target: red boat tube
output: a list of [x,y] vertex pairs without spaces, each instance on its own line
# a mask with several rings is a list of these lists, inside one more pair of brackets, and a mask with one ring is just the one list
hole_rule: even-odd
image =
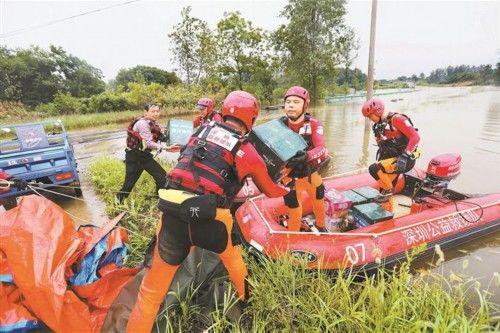
[[[278,223],[279,217],[286,212],[282,198],[271,199],[264,196],[259,196],[248,200],[236,211],[236,219],[246,244],[254,251],[275,258],[288,254],[292,254],[306,259],[310,268],[320,267],[333,270],[352,267],[368,270],[375,269],[382,265],[389,265],[405,258],[405,252],[426,243],[429,252],[434,250],[434,246],[438,245],[442,248],[454,246],[500,229],[500,193],[469,197],[454,191],[446,189],[437,194],[432,192],[431,186],[425,181],[427,174],[420,170],[415,169],[400,178],[395,190],[402,198],[406,197],[411,204],[406,213],[387,220],[344,232],[313,233],[309,232],[292,232]],[[343,191],[363,186],[377,189],[377,182],[366,172],[362,172],[325,178],[324,183],[327,190],[332,189]],[[305,215],[312,211],[308,199],[303,202]]]

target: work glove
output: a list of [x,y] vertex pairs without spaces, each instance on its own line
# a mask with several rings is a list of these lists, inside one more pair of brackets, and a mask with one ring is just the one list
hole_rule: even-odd
[[13,179],[12,181],[13,185],[16,189],[20,191],[21,190],[25,190],[28,186],[28,182],[26,180],[22,179]]
[[402,173],[406,171],[406,168],[410,157],[408,154],[404,153],[397,158],[396,162],[396,166],[395,171],[398,173]]
[[296,167],[305,163],[307,159],[307,152],[304,150],[300,150],[289,160],[287,164],[287,168],[293,169]]

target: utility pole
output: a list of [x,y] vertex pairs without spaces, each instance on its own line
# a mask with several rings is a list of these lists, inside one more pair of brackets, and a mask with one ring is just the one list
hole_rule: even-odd
[[[371,19],[370,37],[369,54],[368,66],[367,85],[367,94],[366,99],[368,100],[373,97],[374,75],[374,69],[375,47],[376,21],[377,5],[378,0],[372,0]],[[369,118],[365,118],[365,129],[369,128],[370,122]]]

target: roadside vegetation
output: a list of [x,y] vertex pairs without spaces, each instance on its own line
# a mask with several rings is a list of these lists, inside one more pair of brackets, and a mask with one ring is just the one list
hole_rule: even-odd
[[[167,323],[166,332],[199,332],[207,328],[210,332],[490,332],[500,331],[500,307],[489,301],[490,293],[480,289],[479,283],[472,278],[456,273],[450,276],[430,272],[414,273],[411,269],[411,263],[420,250],[418,250],[393,271],[379,271],[376,275],[360,278],[352,272],[347,271],[334,275],[322,270],[311,271],[290,257],[276,262],[263,258],[259,262],[247,254],[245,259],[250,270],[251,299],[247,307],[242,308],[234,295],[234,290],[230,283],[226,283],[226,291],[217,307],[209,314],[205,313],[196,300],[196,286],[192,286],[190,294],[162,313]],[[113,196],[120,188],[124,172],[123,163],[117,159],[101,157],[91,167],[92,178],[97,191],[107,204],[109,216],[113,216],[125,209],[130,213],[120,223],[129,231],[130,253],[126,261],[129,266],[139,265],[142,261],[145,250],[159,220],[156,198],[149,196],[155,191],[151,177],[145,176],[141,178],[124,206],[117,205]],[[498,277],[490,283],[493,288],[498,288],[500,281]],[[164,164],[168,170],[170,165]]]

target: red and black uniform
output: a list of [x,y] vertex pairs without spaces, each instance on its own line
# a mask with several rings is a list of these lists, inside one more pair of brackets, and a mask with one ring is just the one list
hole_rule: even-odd
[[204,117],[200,115],[198,115],[194,118],[193,123],[193,127],[196,128],[200,126],[205,126],[212,121],[218,122],[219,123],[223,122],[223,118],[221,114],[222,113],[216,112],[215,111]]
[[[377,143],[379,147],[377,153],[377,162],[369,166],[369,172],[378,182],[383,193],[392,193],[394,184],[397,180],[398,175],[406,172],[410,170],[414,167],[416,160],[415,154],[420,137],[417,131],[409,117],[403,114],[393,113],[389,113],[386,119],[374,124],[372,127]],[[405,159],[402,164],[404,168],[398,167],[398,159]],[[392,211],[392,205],[390,201],[386,208]]]
[[316,220],[316,225],[323,229],[325,225],[325,214],[324,195],[325,189],[318,171],[321,165],[329,158],[323,135],[323,127],[319,120],[312,118],[307,112],[302,122],[298,123],[293,123],[286,117],[282,118],[286,125],[295,132],[300,134],[304,138],[308,145],[306,162],[294,168],[289,176],[293,177],[292,186],[292,191],[284,197],[284,201],[289,210],[289,215],[288,228],[292,231],[299,231],[302,217],[302,197],[304,190],[308,193],[313,205],[313,210]]
[[[178,267],[188,255],[194,245],[218,253],[229,274],[242,300],[247,300],[246,277],[248,273],[242,257],[240,248],[234,245],[231,236],[233,222],[229,207],[240,189],[247,176],[251,176],[259,189],[269,197],[285,196],[288,192],[286,188],[273,183],[267,172],[265,163],[252,145],[228,124],[212,122],[206,126],[200,127],[193,135],[181,153],[176,166],[168,175],[167,190],[160,190],[160,208],[163,212],[151,268],[147,271],[141,286],[137,302],[131,315],[127,331],[132,332],[150,332],[159,307],[163,300]],[[175,197],[188,195],[189,199],[179,199]]]
[[160,126],[153,120],[142,117],[133,120],[129,125],[127,129],[127,137],[126,142],[127,146],[125,156],[126,170],[125,179],[121,189],[116,198],[121,202],[127,197],[144,171],[148,172],[154,179],[158,190],[164,185],[166,177],[166,172],[159,163],[155,161],[151,152],[153,149],[160,149],[163,147],[158,141],[162,134]]

